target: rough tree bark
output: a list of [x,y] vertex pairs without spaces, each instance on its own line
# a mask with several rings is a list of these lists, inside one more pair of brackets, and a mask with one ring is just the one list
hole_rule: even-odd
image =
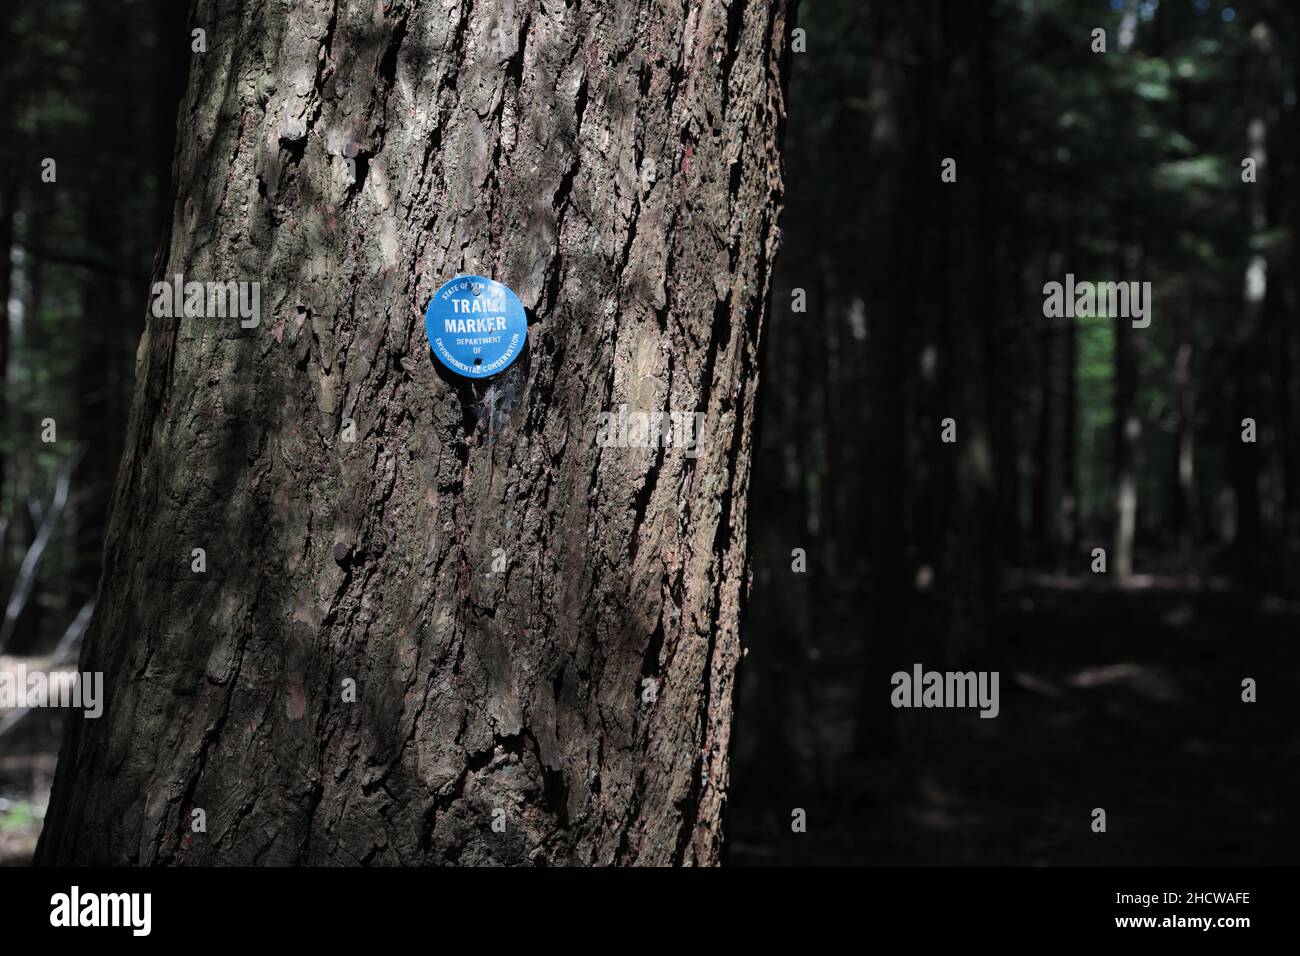
[[[195,55],[178,138],[178,200],[154,280],[261,281],[261,326],[245,329],[235,319],[147,319],[126,451],[115,488],[100,597],[80,666],[105,672],[107,703],[102,719],[71,718],[38,863],[714,863],[718,857],[746,558],[746,510],[759,340],[777,234],[787,10],[785,0],[684,3],[301,0],[290,4],[200,0],[192,26],[206,29],[208,53]],[[487,409],[483,392],[438,373],[423,334],[422,309],[440,283],[460,271],[487,274],[515,288],[530,314],[529,349]],[[597,415],[620,406],[706,414],[698,458],[678,448],[596,448]],[[191,572],[192,548],[206,549],[207,573]],[[193,810],[205,810],[207,833],[192,833]],[[345,680],[356,680],[357,703],[344,702]]]

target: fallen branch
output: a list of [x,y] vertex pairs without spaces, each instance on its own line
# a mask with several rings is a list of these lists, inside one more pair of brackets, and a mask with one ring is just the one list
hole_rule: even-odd
[[0,654],[6,648],[29,597],[34,584],[40,561],[55,531],[68,498],[73,462],[69,461],[62,468],[57,478],[53,498],[49,507],[44,510],[39,528],[21,563],[0,628]]

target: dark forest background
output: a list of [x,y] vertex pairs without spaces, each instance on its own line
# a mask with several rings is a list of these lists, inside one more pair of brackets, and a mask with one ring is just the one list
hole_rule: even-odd
[[[1288,2],[975,0],[964,3],[802,3],[809,50],[794,57],[787,140],[787,202],[764,368],[761,444],[752,499],[754,565],[729,840],[732,863],[1294,863],[1300,844],[1300,662],[1297,306],[1296,7]],[[1002,713],[990,721],[970,711],[892,710],[888,675],[918,662],[935,669],[978,667],[1001,671]],[[1042,286],[1070,274],[1095,281],[1150,281],[1154,303],[1151,326],[1136,330],[1126,318],[1045,319]],[[808,811],[808,833],[791,834],[792,807]],[[1241,702],[1243,678],[1259,681],[1259,704]],[[958,443],[940,443],[941,420],[957,419]],[[1107,809],[1108,833],[1089,830],[1092,808]],[[957,158],[957,182],[940,182],[942,158]],[[807,573],[792,573],[791,549],[806,548]],[[1106,548],[1107,574],[1092,573],[1092,550]],[[1107,53],[1092,53],[1092,29],[1106,29]],[[1257,421],[1257,442],[1242,443],[1242,418]],[[1256,159],[1257,182],[1242,183],[1244,158]],[[796,288],[807,295],[807,314],[791,311]]]
[[[764,347],[763,402],[750,512],[753,571],[728,823],[730,863],[1273,863],[1298,859],[1300,825],[1300,325],[1297,321],[1296,8],[1283,0],[964,0],[803,0],[789,96],[783,238]],[[0,660],[71,664],[96,591],[104,518],[124,432],[151,268],[168,203],[176,108],[192,53],[186,4],[172,0],[15,0],[0,27],[0,328]],[[58,714],[0,715],[0,862],[26,862],[38,832],[58,744]],[[1000,670],[1002,712],[892,710],[888,675],[913,665]],[[1125,317],[1046,319],[1042,286],[1072,273],[1081,281],[1150,281],[1154,300],[1151,326],[1136,330]],[[1241,680],[1259,681],[1259,704],[1241,702]],[[1092,808],[1108,810],[1108,833],[1090,832]],[[956,419],[958,442],[940,442],[941,421]],[[807,811],[808,832],[791,833],[792,809]],[[940,181],[942,159],[956,159],[957,182]],[[1092,572],[1094,548],[1106,549],[1107,573]],[[1242,418],[1256,421],[1257,441],[1242,442]],[[1092,52],[1094,28],[1106,30],[1106,53]],[[56,160],[55,183],[41,180],[44,159]],[[1255,159],[1256,182],[1241,181],[1245,158]],[[46,418],[55,420],[57,442],[41,442]]]
[[[136,352],[148,306],[149,276],[169,202],[176,113],[192,54],[186,3],[175,0],[126,0],[107,4],[74,0],[17,0],[6,4],[0,26],[0,300],[7,305],[6,321],[0,323],[0,540],[0,662],[26,661],[29,669],[75,665],[80,635],[88,622],[98,583],[106,513],[127,424]],[[62,714],[52,711],[0,712],[0,862],[25,862],[34,845],[54,768]]]

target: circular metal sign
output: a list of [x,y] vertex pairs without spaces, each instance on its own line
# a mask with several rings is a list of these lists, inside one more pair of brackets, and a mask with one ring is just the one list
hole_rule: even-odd
[[527,321],[524,309],[517,295],[505,285],[481,276],[467,275],[451,279],[437,290],[427,307],[425,317],[426,333],[434,355],[452,373],[471,378],[484,378],[502,371],[515,361],[522,352],[527,337]]

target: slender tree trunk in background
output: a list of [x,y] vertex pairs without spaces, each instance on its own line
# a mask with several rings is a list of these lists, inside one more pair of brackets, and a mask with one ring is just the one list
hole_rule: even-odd
[[1069,561],[1078,544],[1079,531],[1078,394],[1078,321],[1072,317],[1065,317],[1064,322],[1064,356],[1063,433],[1061,441],[1062,469],[1062,483],[1058,509],[1057,564]]
[[[1176,409],[1176,442],[1174,463],[1173,512],[1172,527],[1175,547],[1186,550],[1197,538],[1197,506],[1195,476],[1195,396],[1192,373],[1194,349],[1189,333],[1180,330],[1180,342],[1174,359],[1174,382]],[[1187,323],[1181,311],[1174,320],[1181,330]]]
[[[198,281],[261,280],[261,326],[243,330],[234,319],[147,320],[127,447],[115,492],[102,589],[80,665],[105,672],[107,710],[99,720],[71,719],[37,860],[46,863],[714,863],[718,854],[746,562],[746,515],[757,349],[776,238],[786,4],[669,8],[620,4],[467,6],[452,15],[433,3],[300,3],[292,17],[200,0],[193,21],[208,31],[181,114],[178,196],[163,275]],[[513,286],[531,313],[530,348],[491,421],[476,412],[473,389],[437,374],[424,335],[421,311],[440,282],[458,272],[484,272]],[[705,413],[698,459],[674,449],[595,448],[597,414],[618,407]],[[207,574],[191,573],[191,548],[206,549]],[[194,809],[206,811],[207,833],[189,832]],[[645,678],[658,679],[656,701],[642,703]],[[356,443],[341,441],[345,419],[356,421]],[[356,704],[340,694],[355,679]],[[494,548],[508,570],[493,574]]]
[[[8,374],[11,345],[9,303],[12,290],[12,256],[14,241],[15,214],[18,202],[20,174],[14,97],[7,88],[5,94],[0,96],[0,434],[11,435],[8,419]],[[5,522],[5,534],[0,537],[0,594],[7,594],[9,530],[14,521],[14,515],[4,510],[6,482],[9,471],[6,449],[0,448],[0,522]],[[0,25],[0,76],[9,88],[8,77],[5,72],[14,64],[18,42],[13,32],[12,20],[7,16]]]
[[[1287,181],[1292,217],[1290,260],[1292,270],[1291,307],[1284,333],[1286,348],[1281,360],[1285,362],[1300,362],[1300,106],[1293,102],[1290,106],[1289,121],[1285,124],[1290,136],[1288,155],[1290,159],[1290,174]],[[1300,436],[1300,375],[1293,365],[1289,365],[1283,380],[1289,425],[1288,436],[1285,440],[1287,507],[1288,519],[1286,524],[1291,543],[1300,550]],[[1300,91],[1300,20],[1292,10],[1291,24],[1295,45],[1292,54],[1292,88]]]
[[[118,378],[115,367],[122,353],[119,344],[139,307],[139,288],[129,300],[119,279],[86,269],[78,270],[82,313],[87,317],[77,363],[76,415],[69,428],[78,445],[80,457],[72,479],[77,501],[72,509],[75,541],[70,594],[74,608],[95,597],[100,569],[107,512],[116,465],[121,455],[121,410],[117,408]],[[88,27],[103,40],[91,47],[89,70],[102,78],[88,93],[92,105],[87,122],[90,140],[114,155],[127,155],[132,132],[114,109],[116,91],[126,83],[124,71],[132,68],[120,54],[131,47],[125,19],[109,6],[97,5],[88,9]],[[85,171],[90,181],[86,195],[95,197],[80,209],[86,248],[109,251],[115,264],[132,265],[124,221],[127,217],[123,187],[116,179],[117,165],[96,162]]]
[[905,518],[908,491],[904,482],[904,463],[907,447],[904,437],[905,318],[915,318],[916,251],[913,242],[916,225],[899,205],[889,200],[909,183],[916,185],[908,158],[913,116],[906,103],[906,62],[910,53],[906,19],[895,8],[872,4],[869,15],[878,54],[871,62],[871,112],[870,153],[880,164],[872,183],[871,208],[887,212],[870,222],[870,243],[876,254],[868,258],[866,320],[871,389],[868,398],[880,453],[871,467],[870,506],[863,511],[859,535],[871,553],[870,611],[862,629],[862,680],[858,698],[854,746],[859,754],[886,752],[895,745],[895,712],[889,701],[890,675],[896,670],[906,628],[908,597],[912,589],[906,573]]
[[[841,467],[841,450],[847,442],[841,437],[838,411],[852,400],[842,392],[847,357],[841,349],[840,330],[847,327],[850,291],[838,285],[823,272],[818,279],[823,302],[827,304],[823,312],[825,321],[819,324],[820,337],[808,336],[812,343],[821,342],[819,349],[814,343],[814,363],[819,359],[823,371],[820,392],[820,410],[823,426],[823,460],[824,472],[821,479],[821,512],[820,521],[826,566],[844,573],[839,537],[844,532],[839,489],[841,481],[849,473]],[[833,597],[842,588],[834,587],[829,599],[821,605],[824,612],[837,613]]]
[[[1061,319],[1060,331],[1063,343],[1062,369],[1062,427],[1059,444],[1061,463],[1059,494],[1054,500],[1055,526],[1053,537],[1055,548],[1053,559],[1058,570],[1068,566],[1078,542],[1079,503],[1078,430],[1078,319],[1067,315]],[[1078,206],[1069,200],[1066,216],[1065,257],[1065,271],[1077,270],[1079,264],[1079,229]]]
[[1272,556],[1283,551],[1292,503],[1290,492],[1296,441],[1292,426],[1290,384],[1289,339],[1295,319],[1288,300],[1290,291],[1280,277],[1285,274],[1286,264],[1279,253],[1275,237],[1286,232],[1288,221],[1287,207],[1288,169],[1284,157],[1294,156],[1294,126],[1284,130],[1277,89],[1282,80],[1277,46],[1279,35],[1268,20],[1255,25],[1252,34],[1260,49],[1258,64],[1262,71],[1260,100],[1265,127],[1264,152],[1271,154],[1270,174],[1254,185],[1261,191],[1265,222],[1267,270],[1274,277],[1268,284],[1261,317],[1262,327],[1253,349],[1259,369],[1257,375],[1271,432],[1260,459],[1267,495],[1261,502],[1261,525],[1268,529],[1269,573],[1276,574],[1280,567]]
[[959,169],[957,182],[941,186],[941,194],[950,211],[948,304],[945,310],[945,389],[948,413],[957,423],[957,444],[944,447],[952,519],[945,525],[944,579],[949,595],[949,649],[952,661],[964,661],[987,646],[996,553],[992,535],[995,503],[993,447],[989,417],[989,327],[994,315],[992,272],[988,258],[995,231],[987,207],[992,131],[992,92],[989,67],[990,11],[988,0],[971,0],[951,9],[943,20],[946,47],[952,58],[945,86],[945,128]]
[[[27,552],[37,541],[39,527],[30,507],[32,501],[47,504],[55,485],[54,480],[42,481],[39,470],[29,468],[15,469],[10,477],[11,522],[7,534],[11,570],[16,575]],[[27,254],[21,262],[27,293],[22,304],[25,321],[20,331],[23,348],[37,355],[47,347],[48,328],[38,318],[45,303],[47,265],[41,257]],[[20,236],[15,232],[15,242],[20,244],[25,252],[33,248],[43,248],[49,222],[56,215],[53,185],[40,183],[38,175],[21,197],[25,225]],[[38,650],[43,633],[45,603],[39,599],[26,602],[6,649],[11,654],[31,654]],[[11,429],[28,429],[27,435],[38,436],[43,413],[23,415],[21,407],[15,404],[15,409],[6,411]],[[18,169],[28,164],[39,171],[40,161],[35,155],[19,152]],[[12,354],[15,342],[11,335],[7,346]],[[12,587],[14,580],[2,582]]]
[[[1268,125],[1265,117],[1267,88],[1259,63],[1254,58],[1243,66],[1246,72],[1244,87],[1247,115],[1246,134],[1247,152],[1256,162],[1256,182],[1244,186],[1245,246],[1248,250],[1242,286],[1242,312],[1232,344],[1231,364],[1235,413],[1229,426],[1238,434],[1229,436],[1235,507],[1235,550],[1247,573],[1255,566],[1261,531],[1261,504],[1259,486],[1261,463],[1259,433],[1273,430],[1260,401],[1263,364],[1259,346],[1268,289],[1268,260],[1259,244],[1268,225],[1265,185],[1271,172],[1268,154]],[[1255,442],[1240,441],[1243,419],[1254,419],[1257,433]],[[1251,35],[1264,46],[1268,41],[1266,27],[1262,37],[1259,32],[1264,24],[1257,24]],[[1265,49],[1257,51],[1262,58]]]
[[[1134,544],[1136,532],[1138,495],[1137,459],[1142,433],[1142,425],[1137,403],[1139,361],[1130,318],[1122,315],[1111,316],[1115,327],[1113,405],[1114,474],[1115,480],[1112,549],[1109,566],[1111,573],[1123,581],[1132,575]],[[1126,221],[1121,221],[1116,233],[1114,267],[1116,271],[1114,281],[1132,281],[1129,276],[1131,263],[1129,253],[1130,230]],[[1117,53],[1126,54],[1135,42],[1138,20],[1136,7],[1127,7],[1124,12],[1116,43]],[[1112,122],[1120,122],[1127,108],[1113,96],[1109,104]]]
[[[1278,358],[1284,421],[1282,440],[1285,505],[1284,537],[1292,546],[1300,548],[1300,426],[1300,377],[1294,365],[1300,360],[1300,182],[1296,182],[1300,174],[1300,129],[1300,110],[1294,102],[1290,108],[1290,121],[1283,126],[1288,135],[1288,148],[1285,153],[1290,159],[1289,175],[1286,180],[1286,192],[1289,197],[1292,218],[1290,260],[1292,275],[1290,291],[1290,308],[1283,317],[1282,346]],[[1300,89],[1295,83],[1300,82],[1300,33],[1292,18],[1298,45],[1293,52],[1293,89]]]
[[1277,310],[1277,353],[1275,357],[1277,380],[1277,405],[1279,413],[1279,441],[1281,457],[1282,494],[1282,520],[1279,527],[1284,543],[1300,538],[1300,447],[1300,430],[1296,428],[1297,399],[1296,386],[1298,378],[1295,366],[1300,360],[1300,351],[1297,347],[1298,309],[1296,299],[1292,298]]
[[[1055,526],[1052,520],[1052,502],[1056,500],[1055,490],[1057,486],[1054,466],[1058,459],[1054,452],[1053,427],[1057,415],[1055,393],[1056,342],[1060,320],[1054,316],[1035,316],[1039,330],[1037,338],[1038,362],[1038,404],[1035,433],[1030,508],[1031,535],[1040,561],[1055,553]],[[1061,255],[1046,257],[1043,274],[1057,275],[1058,271],[1050,265],[1053,259],[1059,259],[1065,268],[1069,268]]]
[[[10,323],[8,306],[12,289],[12,272],[11,263],[14,240],[14,217],[18,196],[17,182],[10,165],[11,156],[0,156],[0,207],[0,431],[9,435],[7,403],[8,389],[8,372],[10,353]],[[0,449],[0,507],[2,507],[8,466],[5,449]],[[0,546],[0,584],[5,580],[5,550]],[[7,125],[0,134],[7,139]],[[0,513],[0,519],[10,515]]]
[[[829,480],[826,392],[831,386],[824,371],[829,361],[820,331],[799,330],[776,347],[794,348],[798,356],[798,367],[803,369],[820,368],[819,381],[802,391],[803,401],[799,402],[798,429],[802,439],[805,468],[800,485],[802,495],[801,510],[806,518],[806,548],[817,566],[807,582],[809,605],[806,611],[807,627],[803,635],[806,642],[800,653],[823,635],[831,612],[825,605],[834,588],[834,537],[837,530],[832,522]],[[813,307],[816,317],[827,323],[833,321],[834,309],[830,292],[819,273],[814,284],[807,290],[816,303]]]
[[[1020,371],[1026,367],[1027,355],[1025,331],[1030,320],[1024,278],[1017,269],[1012,271],[999,296],[1009,306],[996,312],[1004,348],[996,353],[996,363],[990,370],[996,391],[994,408],[997,509],[997,536],[1002,565],[1016,567],[1021,561],[1021,524],[1020,435],[1024,435],[1029,423],[1023,412],[1024,391],[1021,386]],[[1020,216],[1014,215],[1008,222],[1001,261],[1023,264],[1027,263],[1024,251],[1024,225]],[[1003,202],[1005,198],[999,194],[996,201]]]
[[[1142,429],[1137,403],[1138,359],[1130,317],[1119,315],[1111,319],[1115,324],[1114,438],[1115,442],[1115,517],[1111,571],[1122,580],[1133,574],[1133,556],[1137,514],[1137,455]],[[1125,275],[1126,263],[1121,242],[1117,266],[1120,276]]]

